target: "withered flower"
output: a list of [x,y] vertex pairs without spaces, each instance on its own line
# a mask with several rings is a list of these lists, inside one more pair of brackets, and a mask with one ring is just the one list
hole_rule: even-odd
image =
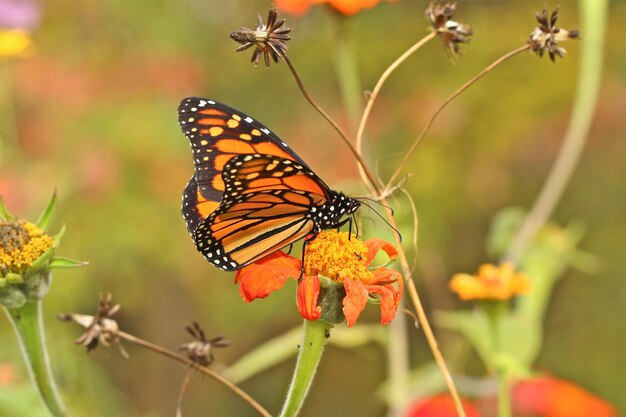
[[456,3],[431,3],[426,10],[425,14],[431,25],[442,41],[447,50],[454,56],[460,53],[459,43],[469,43],[469,38],[473,33],[472,26],[451,20],[456,10]]
[[212,347],[226,347],[230,345],[229,341],[224,339],[223,336],[217,336],[211,339],[207,339],[203,330],[198,323],[194,321],[191,325],[186,326],[185,328],[195,340],[193,341],[179,346],[179,350],[185,352],[188,359],[202,366],[208,366],[213,362],[214,358],[212,351]]
[[558,16],[559,9],[558,5],[548,17],[548,12],[545,6],[541,14],[536,12],[535,16],[539,26],[533,30],[529,37],[529,44],[532,50],[542,57],[546,49],[550,58],[554,63],[556,55],[563,58],[567,51],[559,46],[559,42],[569,39],[579,39],[579,32],[576,30],[569,31],[555,26]]
[[235,50],[235,52],[243,51],[254,46],[254,50],[251,60],[257,67],[261,56],[264,55],[265,66],[269,67],[270,63],[270,56],[277,64],[280,59],[284,59],[287,51],[286,42],[292,38],[288,35],[292,28],[283,27],[285,20],[283,19],[277,22],[277,13],[276,8],[272,5],[268,13],[267,23],[263,23],[261,15],[258,16],[258,22],[255,30],[245,27],[241,27],[236,31],[230,34],[230,38],[243,45]]
[[86,330],[81,336],[74,341],[75,344],[80,344],[86,346],[88,352],[95,349],[100,344],[107,347],[114,343],[118,343],[119,339],[118,335],[119,327],[116,321],[110,318],[118,312],[120,308],[120,304],[112,304],[112,296],[109,292],[106,296],[100,295],[99,304],[97,312],[94,316],[78,314],[58,314],[59,320],[72,321],[84,327]]

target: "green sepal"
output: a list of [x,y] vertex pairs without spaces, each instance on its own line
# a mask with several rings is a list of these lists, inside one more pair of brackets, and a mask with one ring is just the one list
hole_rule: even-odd
[[26,282],[33,276],[39,273],[40,271],[48,266],[55,252],[55,248],[53,247],[45,252],[38,258],[34,261],[30,267],[26,270],[25,277]]
[[16,309],[22,307],[26,303],[27,299],[24,293],[18,287],[9,285],[4,288],[0,291],[0,304],[8,308]]
[[14,221],[16,217],[12,216],[6,207],[2,198],[0,196],[0,219],[6,221]]
[[88,265],[88,262],[81,261],[77,261],[69,258],[61,257],[54,257],[49,265],[49,269],[60,268],[75,268],[82,267]]
[[53,236],[53,241],[54,247],[59,247],[61,241],[66,231],[66,225],[64,224],[62,224],[61,228],[58,233]]
[[10,284],[20,284],[24,282],[24,279],[22,275],[11,272],[10,272],[6,274],[5,278],[7,283]]
[[26,282],[25,295],[28,300],[40,300],[45,297],[48,293],[51,285],[52,277],[50,272],[46,270],[47,271],[42,271],[37,275],[32,277]]
[[36,223],[37,227],[47,232],[49,226],[53,219],[56,210],[57,200],[58,202],[57,196],[56,189],[55,189],[49,203],[40,216]]
[[346,292],[344,286],[334,282],[326,277],[320,276],[320,284],[321,288],[317,304],[321,309],[321,315],[319,319],[327,323],[334,324],[339,324],[346,320],[343,311],[343,300],[346,296]]

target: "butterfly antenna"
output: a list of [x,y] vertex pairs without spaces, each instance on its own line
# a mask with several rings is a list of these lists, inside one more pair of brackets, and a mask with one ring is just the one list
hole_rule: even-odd
[[[362,202],[362,200],[366,200],[377,204],[389,210],[393,216],[395,213],[392,207],[389,206],[384,204],[379,201],[378,200],[367,197],[358,197],[357,200]],[[368,207],[372,208],[369,206],[368,206]]]
[[[401,243],[402,241],[402,236],[398,229],[396,228],[386,219],[371,206],[360,199],[366,199],[371,201],[375,201],[367,198],[362,197],[358,199],[360,202],[371,210],[379,216],[399,237]],[[386,206],[381,203],[378,203],[388,208],[392,211],[393,214],[393,210],[390,207]]]

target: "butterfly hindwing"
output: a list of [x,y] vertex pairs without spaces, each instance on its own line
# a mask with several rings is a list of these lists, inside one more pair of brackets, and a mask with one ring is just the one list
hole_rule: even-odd
[[265,190],[239,195],[231,201],[224,202],[206,219],[196,228],[193,237],[199,251],[212,263],[225,270],[237,270],[310,234],[316,225],[310,215],[310,207],[319,205],[326,201],[324,196],[287,190]]

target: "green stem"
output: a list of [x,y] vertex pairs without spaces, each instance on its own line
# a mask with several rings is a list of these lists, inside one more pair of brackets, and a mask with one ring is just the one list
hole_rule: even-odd
[[339,87],[342,99],[349,118],[350,130],[354,130],[361,111],[362,89],[356,58],[350,35],[346,17],[338,14],[337,19],[337,33],[334,39],[335,45],[335,63],[337,74]]
[[326,336],[332,327],[332,325],[321,320],[313,321],[304,320],[304,337],[299,352],[292,380],[280,417],[293,417],[297,416],[307,395],[313,380],[327,340]]
[[501,351],[502,347],[500,329],[500,325],[501,319],[507,310],[507,303],[504,301],[488,301],[481,304],[489,319],[491,335],[491,363],[487,365],[495,371],[498,381],[498,397],[497,401],[498,417],[511,417],[511,411],[512,409],[510,391],[511,388],[506,367],[501,361],[502,354]]
[[68,415],[58,392],[53,376],[46,348],[41,308],[41,301],[32,301],[28,300],[21,308],[13,309],[5,309],[16,333],[31,379],[35,384],[47,408],[53,417],[64,417]]
[[510,393],[511,389],[509,381],[505,371],[498,371],[498,399],[497,403],[498,411],[498,417],[512,417],[511,411],[512,407],[511,402],[511,397]]

